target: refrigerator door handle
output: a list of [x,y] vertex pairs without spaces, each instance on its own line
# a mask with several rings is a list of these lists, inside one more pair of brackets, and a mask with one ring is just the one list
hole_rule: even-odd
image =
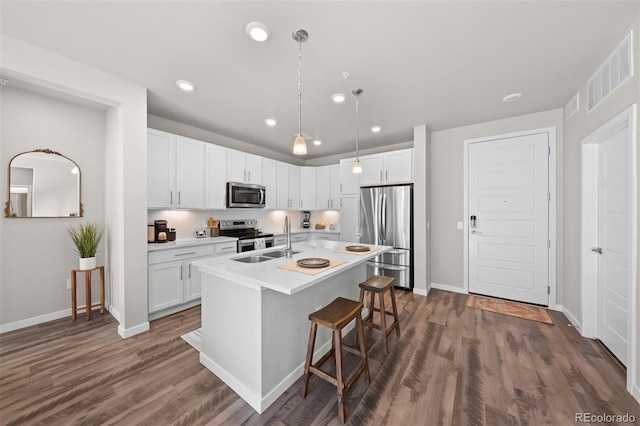
[[382,239],[381,244],[385,244],[386,242],[386,199],[387,195],[383,193],[382,195],[381,212],[381,237]]

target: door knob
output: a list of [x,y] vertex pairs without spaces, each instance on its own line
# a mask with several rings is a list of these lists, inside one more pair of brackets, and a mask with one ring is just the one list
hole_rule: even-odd
[[598,247],[596,248],[592,248],[591,251],[596,252],[600,254],[604,253],[603,252],[602,248]]

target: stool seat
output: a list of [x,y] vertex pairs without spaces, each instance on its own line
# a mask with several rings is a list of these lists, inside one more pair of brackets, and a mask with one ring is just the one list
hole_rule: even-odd
[[[370,292],[369,311],[368,316],[363,320],[364,325],[382,331],[382,336],[385,355],[388,355],[388,344],[387,337],[395,328],[398,338],[400,335],[399,322],[393,284],[395,278],[377,275],[373,275],[364,282],[359,284],[360,290],[360,302],[364,304],[365,292]],[[392,305],[392,311],[386,311],[384,297],[387,292],[389,293]],[[380,323],[378,324],[373,322],[373,316],[374,312],[380,312]],[[388,327],[386,321],[386,315],[393,316],[393,321]],[[380,308],[375,308],[375,295],[378,294]]]
[[380,293],[387,290],[392,286],[394,282],[394,278],[384,276],[374,275],[364,282],[359,284],[359,288],[365,288],[365,290],[376,293]]
[[328,305],[321,309],[309,315],[309,320],[317,323],[332,330],[341,329],[354,318],[357,313],[362,309],[362,303],[357,301],[338,297]]
[[[305,366],[305,379],[303,389],[303,398],[306,397],[310,376],[312,374],[316,375],[337,387],[338,398],[338,412],[340,420],[344,424],[346,417],[345,399],[347,394],[363,372],[366,374],[367,380],[370,384],[370,375],[364,339],[363,323],[361,313],[363,306],[361,302],[338,297],[325,307],[309,315],[311,327]],[[314,348],[318,325],[331,329],[333,334],[331,349],[315,363],[313,363]],[[361,362],[358,368],[354,371],[348,379],[344,377],[342,356],[343,350],[352,353],[361,357]],[[355,319],[356,321],[357,339],[359,343],[359,350],[342,344],[342,329]],[[320,368],[332,355],[335,359],[335,376]]]

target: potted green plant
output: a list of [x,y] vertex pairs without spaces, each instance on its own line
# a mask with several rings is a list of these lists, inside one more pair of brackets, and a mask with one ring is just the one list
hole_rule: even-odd
[[86,224],[79,224],[68,229],[68,232],[76,248],[75,252],[80,256],[79,263],[80,270],[86,270],[96,268],[96,261],[95,256],[103,234],[103,227],[99,225],[91,223]]

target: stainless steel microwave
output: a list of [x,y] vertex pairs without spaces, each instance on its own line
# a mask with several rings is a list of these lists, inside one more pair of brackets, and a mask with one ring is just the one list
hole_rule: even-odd
[[261,185],[251,184],[247,184],[236,182],[227,182],[227,208],[265,208],[265,187]]

